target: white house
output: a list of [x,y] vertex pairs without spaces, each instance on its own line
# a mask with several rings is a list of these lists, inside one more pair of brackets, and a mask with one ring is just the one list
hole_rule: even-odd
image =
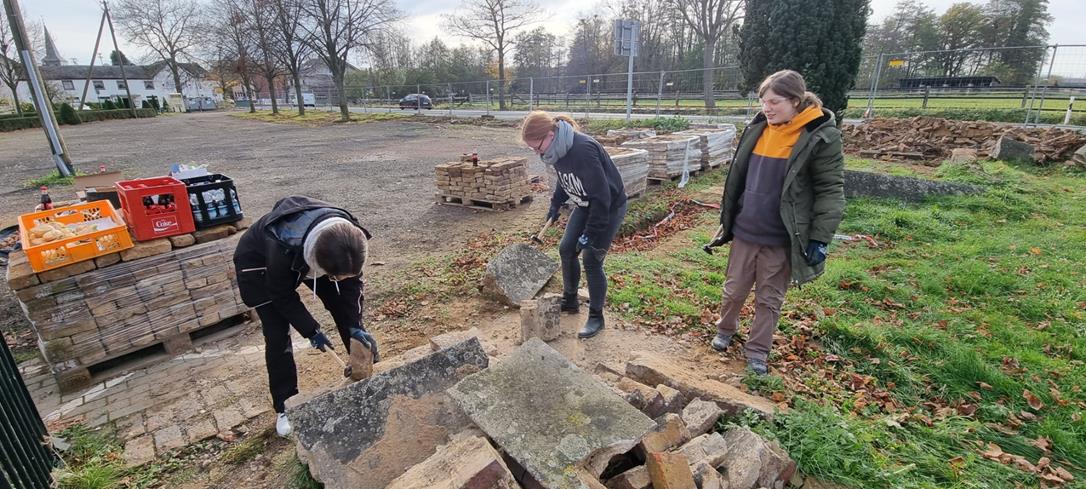
[[[124,65],[125,77],[121,76],[121,67],[112,65],[94,66],[90,76],[90,86],[87,91],[86,102],[118,101],[127,97],[124,81],[126,77],[134,106],[139,107],[154,96],[160,101],[166,100],[170,94],[180,92],[174,82],[170,69],[163,60],[149,65]],[[47,84],[58,92],[58,97],[77,105],[87,81],[89,65],[63,65],[48,31],[46,33],[46,55],[41,61],[40,71]],[[217,102],[222,102],[222,94],[215,83],[207,79],[207,71],[195,63],[182,63],[180,67],[181,91],[187,99],[209,97]],[[32,101],[28,81],[23,80],[17,85],[20,101]]]

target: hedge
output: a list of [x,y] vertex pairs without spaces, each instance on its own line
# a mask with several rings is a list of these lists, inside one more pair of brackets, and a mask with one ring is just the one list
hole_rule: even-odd
[[[110,110],[80,111],[76,113],[82,122],[88,122],[115,119],[127,119],[132,118],[131,110],[126,109]],[[41,127],[40,120],[35,113],[33,116],[15,117],[0,117],[0,132],[6,132],[30,128]],[[136,109],[136,118],[142,118],[155,117],[158,113],[153,109]]]

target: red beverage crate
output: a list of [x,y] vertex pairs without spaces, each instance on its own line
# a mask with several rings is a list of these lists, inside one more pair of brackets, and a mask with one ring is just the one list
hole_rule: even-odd
[[192,212],[185,184],[172,177],[156,177],[136,180],[118,181],[115,185],[121,202],[124,215],[134,237],[139,241],[144,241],[194,232],[195,228]]

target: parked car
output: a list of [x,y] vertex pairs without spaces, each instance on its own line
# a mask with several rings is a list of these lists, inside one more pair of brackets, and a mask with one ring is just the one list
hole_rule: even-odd
[[409,108],[414,109],[432,109],[433,107],[432,102],[429,96],[421,94],[409,94],[399,100],[399,107],[401,110]]

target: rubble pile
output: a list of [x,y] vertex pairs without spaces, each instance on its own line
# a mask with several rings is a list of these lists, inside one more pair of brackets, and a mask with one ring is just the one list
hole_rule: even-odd
[[729,488],[734,489],[783,488],[796,475],[796,465],[780,446],[740,426],[714,432],[720,418],[748,409],[766,416],[787,408],[694,373],[652,352],[635,352],[624,368],[598,364],[594,372],[584,371],[537,337],[530,338],[494,365],[474,330],[446,334],[393,360],[371,378],[287,407],[295,423],[298,453],[318,480],[330,487],[380,488],[505,489],[524,487],[567,489]]
[[1052,128],[1031,128],[1017,127],[1007,124],[976,121],[958,121],[927,117],[916,117],[906,121],[899,119],[877,119],[861,124],[843,126],[845,152],[886,159],[909,159],[940,160],[950,157],[952,150],[959,148],[970,148],[985,156],[993,156],[997,141],[1003,136],[1034,146],[1033,159],[1038,165],[1070,160],[1075,151],[1086,144],[1086,134],[1068,129]]

